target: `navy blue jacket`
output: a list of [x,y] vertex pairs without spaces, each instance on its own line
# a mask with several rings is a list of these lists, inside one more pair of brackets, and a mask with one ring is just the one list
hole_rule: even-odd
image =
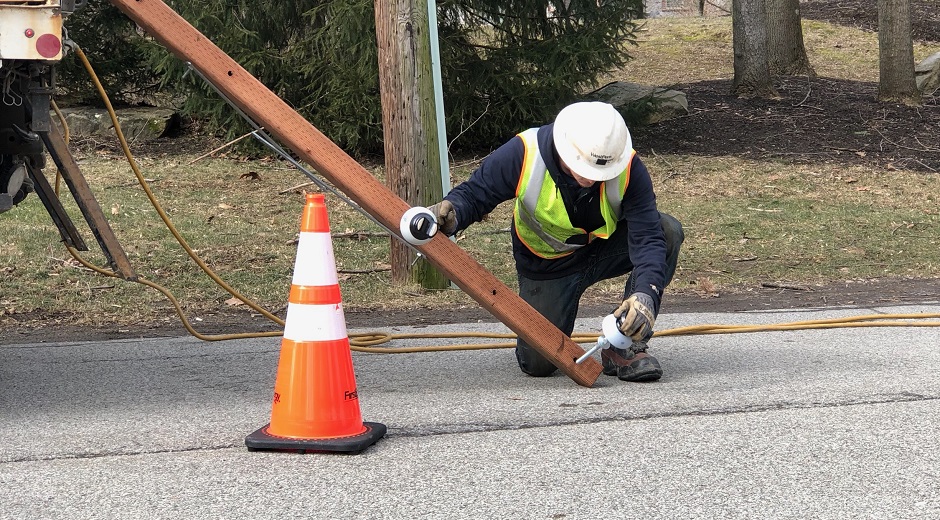
[[[628,249],[636,281],[635,291],[646,293],[653,297],[657,310],[660,304],[662,289],[665,285],[666,247],[649,171],[636,154],[631,165],[629,184],[623,198],[618,232],[625,224],[628,236]],[[467,181],[453,188],[445,198],[453,204],[457,217],[457,232],[479,221],[501,203],[515,198],[515,193],[521,173],[525,151],[522,139],[516,136],[489,155]],[[583,189],[574,179],[562,172],[552,138],[553,123],[539,128],[537,135],[539,148],[544,162],[563,198],[572,224],[577,227],[590,230],[600,227],[603,223],[598,202],[601,182]],[[598,239],[566,256],[554,259],[544,259],[532,253],[517,237],[513,224],[512,237],[513,253],[518,273],[530,279],[550,279],[563,277],[579,270],[584,260],[603,239]]]

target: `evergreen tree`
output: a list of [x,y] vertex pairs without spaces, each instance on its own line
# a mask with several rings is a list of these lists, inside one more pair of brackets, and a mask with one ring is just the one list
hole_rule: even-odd
[[[116,105],[141,103],[152,99],[159,89],[160,79],[147,56],[168,55],[165,49],[137,32],[135,24],[108,1],[100,0],[87,3],[65,18],[64,23],[67,37],[82,49],[92,66],[97,77],[105,88],[112,103]],[[57,97],[63,104],[104,106],[87,70],[74,52],[67,52],[57,70]]]
[[642,16],[643,6],[641,0],[572,0],[568,3],[539,0],[446,0],[438,4],[438,14],[444,94],[449,139],[458,138],[453,147],[460,149],[477,149],[497,145],[516,132],[551,120],[560,108],[597,86],[597,80],[602,74],[621,68],[629,58],[628,47],[635,42],[635,20]]

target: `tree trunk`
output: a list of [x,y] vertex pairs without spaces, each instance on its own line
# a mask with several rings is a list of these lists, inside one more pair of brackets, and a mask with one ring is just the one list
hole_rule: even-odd
[[[439,167],[440,163],[435,118],[428,20],[428,0],[375,0],[375,17],[379,67],[379,81],[382,105],[386,182],[390,189],[412,206],[429,206],[439,201],[443,195]],[[422,257],[415,261],[416,255],[410,248],[395,238],[391,239],[390,258],[392,280],[397,283],[415,281],[426,288],[443,289],[450,283]]]
[[923,101],[916,85],[913,50],[910,0],[878,0],[878,20],[879,66],[880,73],[878,100],[884,102],[899,102],[912,105],[919,105]]
[[768,58],[768,45],[765,0],[733,0],[732,7],[733,51],[734,74],[732,92],[741,97],[752,97],[773,98],[779,96],[772,86]]
[[766,0],[768,43],[768,58],[770,73],[781,75],[798,75],[805,74],[813,77],[815,73],[806,54],[802,30],[799,0]]

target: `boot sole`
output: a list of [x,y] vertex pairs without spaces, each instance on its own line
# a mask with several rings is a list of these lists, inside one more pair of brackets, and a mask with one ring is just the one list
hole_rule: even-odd
[[630,373],[621,374],[617,367],[609,368],[604,368],[602,374],[609,376],[617,376],[619,380],[634,382],[639,382],[652,381],[660,379],[663,373],[661,368],[653,367],[646,367],[642,370],[635,370],[628,367],[623,367],[624,372],[630,371]]
[[648,382],[658,380],[662,377],[662,370],[653,370],[645,371],[641,372],[633,371],[629,374],[621,373],[618,374],[618,380],[629,382]]
[[662,369],[657,360],[651,356],[638,361],[635,366],[626,366],[620,367],[617,375],[619,380],[630,382],[643,382],[654,381],[660,379],[663,373]]

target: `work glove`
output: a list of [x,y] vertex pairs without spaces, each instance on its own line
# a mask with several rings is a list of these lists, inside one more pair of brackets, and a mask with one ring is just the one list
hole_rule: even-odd
[[455,210],[451,202],[443,199],[442,201],[430,207],[429,211],[436,217],[439,230],[449,237],[456,232],[457,224],[457,219]]
[[655,320],[654,311],[655,305],[652,297],[644,293],[636,292],[628,298],[614,311],[614,315],[617,320],[618,328],[625,336],[629,336],[633,341],[645,342],[652,336]]

